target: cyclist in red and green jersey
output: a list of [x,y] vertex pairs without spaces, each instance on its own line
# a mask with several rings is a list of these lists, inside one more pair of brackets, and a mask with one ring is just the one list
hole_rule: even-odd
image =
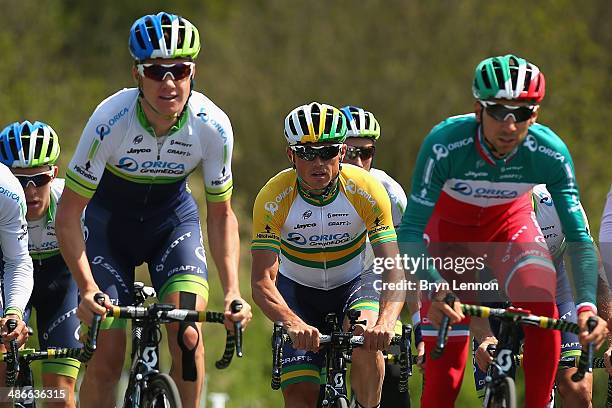
[[[563,141],[548,127],[536,123],[539,105],[545,94],[545,78],[536,65],[514,55],[486,58],[476,67],[473,91],[475,98],[474,113],[449,118],[435,127],[426,138],[419,152],[406,211],[398,232],[401,250],[414,258],[427,254],[423,237],[425,231],[430,243],[429,254],[480,257],[496,275],[500,291],[504,290],[515,306],[527,309],[535,314],[558,317],[555,302],[555,271],[530,202],[530,191],[535,184],[546,184],[556,205],[567,240],[576,289],[578,323],[584,330],[580,335],[581,343],[603,341],[607,329],[604,322],[596,317],[595,299],[598,263],[594,246],[582,216],[578,188],[571,156]],[[464,282],[466,277],[431,266],[417,268],[418,277],[428,283],[429,300],[423,302],[422,315],[427,315],[423,331],[428,355],[434,347],[436,330],[427,330],[427,322],[438,327],[444,314],[455,324],[444,355],[435,361],[428,357],[422,407],[452,407],[460,387],[467,355],[469,321],[461,312],[459,300],[451,307],[441,301],[458,280]],[[525,329],[525,347],[526,407],[546,406],[556,371],[560,345],[558,332],[530,327]],[[598,319],[598,325],[590,335],[586,330],[586,320],[592,316]],[[454,290],[458,298],[469,298],[472,292]]]

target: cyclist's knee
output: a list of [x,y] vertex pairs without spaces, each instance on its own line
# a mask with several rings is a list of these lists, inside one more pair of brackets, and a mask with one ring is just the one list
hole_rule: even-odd
[[359,366],[370,366],[381,365],[381,368],[384,364],[384,360],[381,353],[377,351],[373,352],[367,351],[359,348],[355,348],[352,352],[352,364]]
[[86,373],[93,376],[98,381],[115,382],[120,375],[123,368],[125,349],[125,330],[112,329],[110,330],[101,330],[98,339],[97,349],[87,366]]
[[286,386],[283,390],[283,394],[286,407],[287,406],[298,408],[311,408],[316,406],[318,399],[320,386],[317,384],[309,382],[300,382]]
[[592,376],[588,374],[582,381],[577,382],[571,381],[571,375],[577,370],[573,369],[574,370],[565,370],[559,373],[557,377],[558,383],[557,387],[559,395],[560,395],[566,405],[571,406],[589,407],[592,399]]

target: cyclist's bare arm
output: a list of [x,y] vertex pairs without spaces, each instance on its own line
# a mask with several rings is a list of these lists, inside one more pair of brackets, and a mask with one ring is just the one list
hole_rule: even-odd
[[319,331],[312,326],[308,325],[298,316],[291,310],[278,290],[275,283],[279,265],[278,256],[276,252],[269,250],[252,250],[252,273],[251,277],[252,295],[255,302],[269,319],[273,321],[281,321],[283,325],[292,339],[294,347],[298,349],[313,350],[317,350],[319,346]]
[[[209,245],[214,262],[218,269],[220,278],[224,291],[225,306],[224,308],[229,319],[236,321],[241,321],[244,327],[251,319],[251,307],[242,297],[240,293],[238,273],[239,261],[239,236],[237,219],[232,209],[230,199],[222,202],[211,202],[207,201],[207,229]],[[238,299],[242,301],[243,307],[241,311],[233,315],[229,312],[231,301]]]
[[[395,326],[395,323],[405,303],[407,296],[410,296],[409,301],[413,304],[419,301],[416,295],[417,291],[400,289],[401,285],[406,279],[403,270],[398,268],[396,264],[393,268],[385,270],[382,275],[383,283],[379,304],[379,315],[377,325],[384,325],[391,328]],[[399,251],[396,241],[383,243],[373,246],[373,251],[376,258],[387,259],[396,259],[399,255]],[[385,283],[390,283],[397,284],[393,290],[385,290]]]
[[475,359],[477,364],[482,371],[486,371],[488,366],[492,362],[492,358],[487,351],[487,346],[491,344],[496,344],[498,342],[491,329],[488,318],[477,317],[473,316],[471,319],[469,328],[471,333],[475,338],[479,345],[479,346],[475,354]]
[[[66,187],[59,202],[56,217],[56,231],[61,253],[78,286],[81,297],[81,304],[78,311],[79,318],[83,321],[90,322],[93,318],[94,313],[104,316],[106,309],[96,303],[93,298],[94,294],[100,291],[92,275],[85,249],[85,242],[83,236],[81,224],[81,216],[89,200]],[[108,297],[105,302],[110,306]]]

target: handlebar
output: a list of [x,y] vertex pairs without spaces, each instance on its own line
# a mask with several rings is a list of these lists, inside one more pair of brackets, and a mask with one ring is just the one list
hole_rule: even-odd
[[[416,361],[416,357],[410,356],[410,339],[412,328],[407,325],[402,325],[402,335],[395,335],[391,340],[391,345],[400,345],[400,354],[383,354],[389,362],[398,362],[400,365],[400,380],[398,386],[400,392],[406,392],[408,387],[408,379],[412,374],[412,364]],[[285,331],[281,322],[275,322],[272,337],[272,348],[273,356],[271,388],[275,390],[279,389],[281,384],[282,360],[282,348],[285,343],[292,344],[291,338]],[[319,341],[322,348],[332,348],[336,347],[350,354],[353,348],[363,345],[364,341],[364,336],[356,336],[349,332],[338,331],[327,335],[319,335]]]
[[[225,317],[223,312],[203,311],[199,311],[187,309],[180,309],[171,304],[158,303],[154,303],[148,306],[112,306],[107,312],[107,316],[122,319],[142,319],[154,321],[161,323],[181,322],[203,322],[224,324]],[[215,362],[215,368],[220,369],[227,368],[231,362],[235,350],[238,357],[243,357],[242,346],[242,327],[240,322],[234,322],[234,330],[236,334],[232,334],[228,329],[226,332],[226,343],[224,352],[221,358]],[[232,313],[236,313],[242,309],[242,303],[238,300],[233,300],[231,307]]]

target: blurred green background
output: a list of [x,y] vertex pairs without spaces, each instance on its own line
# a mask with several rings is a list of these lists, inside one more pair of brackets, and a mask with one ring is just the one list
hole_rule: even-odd
[[[612,167],[608,167],[610,107],[612,60],[612,12],[609,1],[485,1],[315,0],[197,0],[87,1],[69,0],[1,0],[3,22],[0,31],[0,49],[5,49],[0,60],[0,124],[24,119],[45,121],[55,128],[62,141],[61,174],[67,164],[87,120],[98,103],[119,89],[133,86],[127,42],[129,27],[139,16],[163,10],[184,15],[199,28],[204,45],[198,61],[196,89],[206,94],[230,116],[235,136],[233,205],[239,219],[242,242],[241,283],[244,296],[249,299],[251,205],[261,185],[286,165],[282,129],[285,115],[295,106],[315,100],[341,106],[348,104],[360,105],[374,112],[382,127],[375,166],[387,171],[408,190],[415,155],[429,128],[448,116],[472,110],[471,82],[474,66],[485,57],[513,52],[536,63],[546,75],[547,92],[539,117],[541,122],[552,127],[566,141],[573,156],[584,205],[596,238],[603,206],[612,176]],[[208,391],[229,393],[228,407],[280,407],[280,393],[269,390],[271,324],[255,307],[253,322],[246,335],[245,356],[225,371],[214,370],[213,359],[221,354],[224,336],[220,328],[207,328]],[[210,310],[218,310],[223,298],[214,264],[209,258],[211,289]],[[476,406],[472,381],[467,375],[458,406]],[[605,377],[599,373],[595,390],[595,407],[604,405]],[[201,176],[197,174],[189,181],[195,195],[203,205]],[[413,394],[418,396],[420,376],[416,374],[412,382]],[[146,268],[138,269],[139,276],[146,280]]]

